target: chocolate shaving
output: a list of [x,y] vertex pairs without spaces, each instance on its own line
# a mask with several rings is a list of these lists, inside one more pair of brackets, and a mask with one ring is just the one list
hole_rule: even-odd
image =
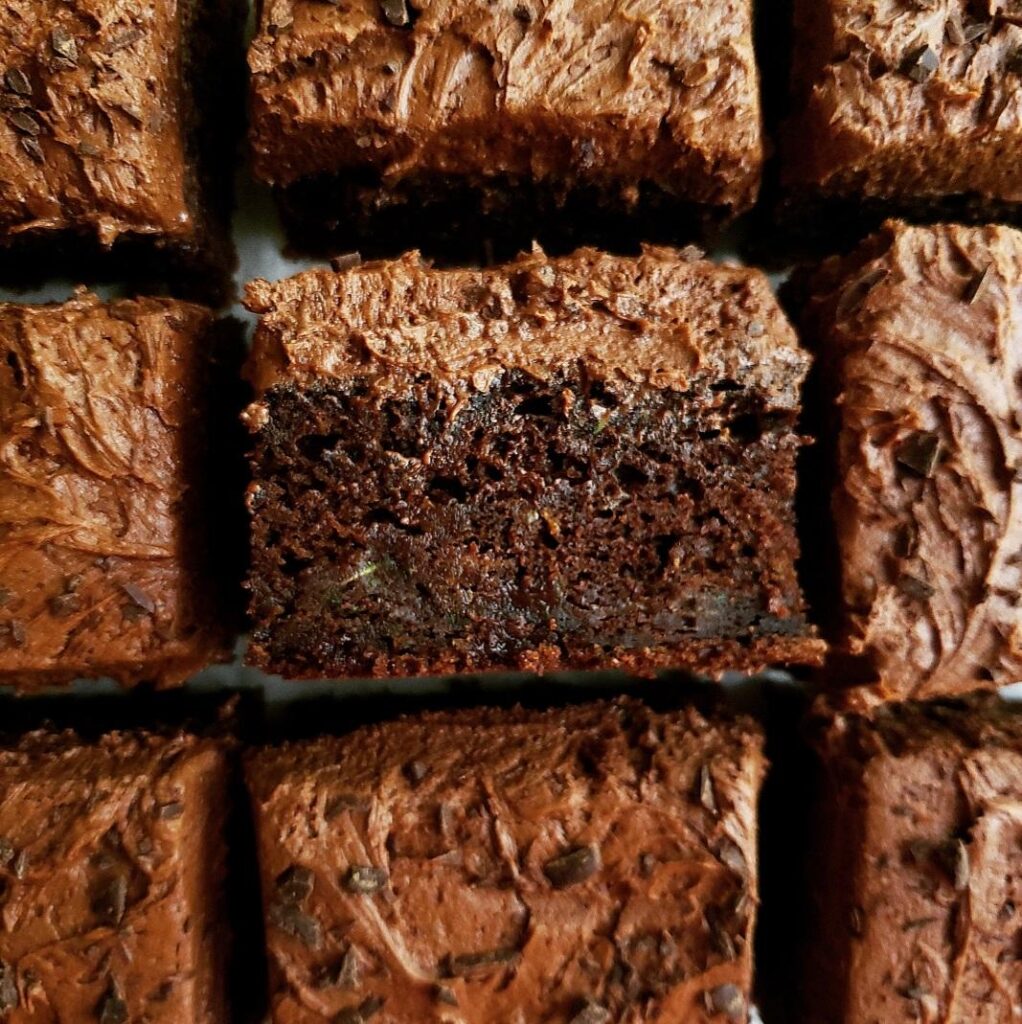
[[7,116],[9,121],[15,129],[27,135],[36,136],[40,134],[41,128],[39,123],[32,114],[25,111],[19,110],[11,113]]
[[896,462],[921,477],[931,478],[941,453],[941,444],[938,435],[930,432],[920,431],[907,436],[897,447],[895,453]]
[[607,1008],[598,1002],[591,1000],[586,1000],[580,1009],[571,1019],[570,1024],[605,1024],[610,1020],[611,1014]]
[[126,874],[118,871],[101,878],[94,884],[90,904],[92,912],[104,923],[110,925],[119,925],[122,921],[127,907],[128,879]]
[[598,849],[593,845],[575,848],[564,854],[547,861],[543,869],[545,875],[555,888],[563,888],[583,882],[594,874],[600,868],[600,858]]
[[726,1015],[730,1021],[738,1022],[745,1019],[746,1004],[744,995],[739,987],[733,984],[726,984],[717,987],[707,993],[707,1009],[712,1013],[721,1013]]
[[434,990],[434,994],[437,1001],[446,1005],[455,1007],[459,1006],[458,1000],[455,992],[447,986],[441,985],[437,985]]
[[409,25],[410,21],[410,16],[407,4],[407,0],[379,0],[382,13],[385,19],[392,25],[396,27],[404,27]]
[[0,1013],[17,1008],[19,1004],[19,996],[16,981],[14,968],[0,960]]
[[144,590],[135,584],[129,582],[121,584],[121,588],[124,592],[137,606],[151,615],[155,613],[156,609],[156,603],[152,596]]
[[286,903],[299,904],[305,900],[311,895],[314,883],[314,877],[311,871],[303,866],[294,865],[283,872],[276,878],[276,888],[278,899]]
[[374,1016],[383,1005],[384,1001],[380,996],[369,996],[357,1006],[344,1008],[340,1011],[334,1019],[334,1024],[364,1024]]
[[39,163],[45,163],[45,155],[39,143],[35,138],[29,137],[25,137],[20,140],[20,144],[23,150],[34,160]]
[[277,903],[270,908],[269,919],[274,925],[312,949],[318,948],[322,940],[322,930],[318,921],[310,915],[303,912],[296,906],[290,903],[283,904]]
[[127,1006],[115,986],[111,984],[99,1007],[99,1018],[100,1024],[126,1024],[128,1017]]
[[388,881],[388,875],[383,869],[371,866],[356,866],[350,867],[344,876],[342,884],[350,892],[362,895],[366,895],[374,893],[385,887]]
[[330,265],[334,271],[344,271],[359,266],[362,262],[362,258],[359,252],[352,252],[333,257],[330,261]]
[[899,589],[909,597],[919,601],[924,601],[932,597],[935,592],[934,587],[927,582],[909,573],[902,573],[897,582]]
[[971,305],[975,303],[987,284],[991,274],[991,266],[989,264],[979,271],[972,277],[963,290],[962,295],[962,300]]
[[922,84],[929,80],[939,68],[939,58],[935,51],[926,44],[916,50],[912,51],[906,58],[902,66],[903,72],[915,82]]
[[24,72],[19,69],[13,68],[6,70],[4,78],[5,82],[8,88],[17,95],[27,97],[32,95],[32,87],[30,82]]
[[78,58],[78,51],[75,39],[66,29],[59,26],[54,28],[51,34],[51,46],[55,54],[60,58],[72,64],[77,64]]
[[452,976],[469,977],[479,975],[497,967],[502,967],[515,962],[519,959],[520,954],[517,949],[506,947],[484,952],[458,955],[449,957],[447,963],[447,975]]
[[703,764],[698,773],[697,796],[702,807],[711,814],[716,815],[718,810],[712,776],[708,764]]

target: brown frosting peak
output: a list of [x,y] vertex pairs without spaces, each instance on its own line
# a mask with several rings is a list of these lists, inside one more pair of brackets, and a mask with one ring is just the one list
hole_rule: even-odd
[[832,501],[843,565],[844,641],[851,654],[864,656],[877,677],[880,696],[924,697],[1022,681],[1022,494],[1017,472],[1022,465],[1022,434],[1018,387],[1022,366],[1019,305],[1022,300],[1022,234],[1007,228],[911,227],[893,222],[848,259],[829,261],[817,277],[806,319],[824,343],[838,393],[841,421],[836,458],[840,481]]
[[124,232],[186,235],[196,230],[186,197],[194,183],[187,180],[180,93],[187,3],[168,0],[141,6],[131,0],[9,0],[0,11],[0,48],[7,68],[0,103],[0,230],[9,236],[39,229],[93,231],[103,245],[110,245]]
[[744,208],[754,201],[763,159],[757,77],[749,0],[692,0],[664,5],[656,0],[561,2],[546,0],[415,0],[411,3],[358,0],[335,6],[315,0],[272,0],[262,5],[259,27],[248,57],[253,77],[252,136],[257,174],[277,185],[358,166],[377,168],[391,183],[419,171],[484,176],[506,174],[560,180],[608,178],[628,184],[650,179],[697,202]]
[[716,265],[688,252],[646,247],[640,257],[612,256],[589,248],[555,260],[536,250],[507,265],[486,269],[438,270],[422,263],[415,252],[394,261],[373,262],[341,272],[309,271],[277,283],[252,281],[245,292],[248,308],[261,314],[248,371],[259,393],[288,382],[307,384],[325,377],[340,380],[369,375],[384,389],[389,376],[425,372],[464,388],[484,390],[502,369],[520,369],[541,379],[580,359],[590,373],[684,391],[698,384],[730,379],[766,392],[773,408],[798,409],[800,385],[809,364],[761,272],[740,267]]
[[217,1024],[224,1019],[222,924],[218,917],[223,867],[223,814],[226,771],[223,751],[214,743],[185,736],[163,739],[145,735],[111,734],[93,745],[81,742],[72,734],[31,734],[12,749],[0,749],[0,1009],[3,1024],[39,1024],[44,1021],[121,1022],[146,1020],[156,1024]]
[[412,718],[359,731],[346,739],[328,739],[256,753],[247,771],[257,818],[269,929],[273,1019],[278,1024],[345,1019],[356,1007],[372,1005],[394,1021],[611,1020],[703,1022],[746,1019],[756,901],[756,799],[764,767],[759,731],[749,722],[710,722],[691,710],[656,716],[632,701],[545,713],[478,710]]
[[202,345],[214,321],[205,308],[171,300],[148,299],[107,303],[81,291],[68,303],[45,306],[0,304],[0,682],[26,685],[62,681],[80,675],[110,674],[122,680],[176,681],[210,660],[223,643],[219,628],[200,610],[195,572],[200,549],[183,520],[192,506],[194,447],[201,439]]

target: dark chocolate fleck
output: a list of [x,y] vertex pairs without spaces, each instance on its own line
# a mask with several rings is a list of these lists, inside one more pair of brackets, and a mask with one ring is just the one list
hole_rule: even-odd
[[438,1002],[455,1007],[459,1005],[455,992],[447,986],[441,985],[437,985],[434,990],[435,997]]
[[158,814],[159,818],[166,820],[179,818],[183,815],[184,809],[184,805],[180,802],[170,802],[159,807]]
[[0,960],[0,1013],[17,1008],[19,1004],[19,996],[16,984],[14,968]]
[[843,290],[838,300],[835,311],[836,317],[840,319],[856,311],[862,304],[871,290],[888,276],[888,270],[881,268],[875,268],[867,271]]
[[933,433],[920,431],[907,436],[895,449],[895,458],[897,463],[924,478],[931,477],[941,454],[941,445],[939,437]]
[[489,951],[476,953],[464,954],[448,957],[447,972],[450,976],[473,976],[484,973],[496,967],[505,966],[518,960],[520,955],[518,950],[504,947]]
[[127,29],[115,36],[108,42],[104,48],[107,54],[113,54],[132,45],[140,39],[141,39],[144,33],[140,28],[136,28]]
[[515,8],[513,13],[516,20],[524,24],[530,24],[533,19],[532,13],[525,4],[518,4]]
[[14,128],[25,134],[35,136],[39,134],[41,130],[39,123],[33,115],[25,111],[20,110],[9,113],[8,119]]
[[707,764],[703,764],[699,770],[698,781],[698,799],[703,808],[711,814],[716,815],[718,811],[712,775]]
[[717,855],[722,864],[741,877],[746,877],[748,873],[748,867],[746,859],[741,849],[732,841],[725,839],[721,844]]
[[38,141],[32,137],[23,137],[20,141],[22,149],[34,160],[39,163],[45,162],[45,155]]
[[324,809],[324,816],[328,821],[334,818],[344,811],[363,811],[367,809],[367,802],[356,795],[345,793],[332,796],[326,803]]
[[51,34],[51,46],[55,54],[62,59],[72,64],[76,64],[78,60],[78,52],[75,38],[65,29],[59,26],[54,28]]
[[850,912],[849,923],[849,928],[854,937],[861,938],[864,933],[864,914],[861,908],[857,907],[853,907]]
[[32,96],[32,87],[30,82],[25,74],[22,70],[15,68],[7,70],[4,77],[5,82],[8,88],[13,92],[21,96]]
[[387,873],[383,869],[371,866],[353,865],[346,872],[343,879],[343,886],[350,892],[365,895],[375,893],[386,886],[388,879]]
[[52,614],[58,617],[62,617],[72,615],[81,610],[81,602],[78,596],[73,593],[64,593],[50,598],[48,604]]
[[927,582],[910,573],[903,573],[898,579],[897,583],[902,592],[914,600],[924,601],[932,597],[935,592],[934,587]]
[[939,58],[935,51],[926,44],[908,55],[903,64],[903,71],[910,78],[920,84],[924,83],[932,77],[939,67]]
[[128,597],[139,607],[151,615],[156,611],[156,603],[150,594],[140,587],[133,583],[121,583],[121,588]]
[[543,869],[544,873],[555,888],[563,888],[583,882],[594,874],[600,868],[600,858],[598,849],[593,845],[575,848],[564,854],[547,861]]
[[361,973],[361,966],[356,947],[352,943],[345,952],[336,976],[336,984],[341,987],[350,988],[356,988],[359,984]]
[[421,761],[417,760],[413,760],[404,766],[404,771],[409,780],[414,784],[420,783],[425,779],[429,772],[428,766]]
[[639,864],[640,872],[643,877],[649,877],[652,873],[656,865],[656,858],[652,855],[648,853],[643,853],[639,859]]
[[7,868],[13,862],[15,855],[15,850],[12,844],[4,838],[0,837],[0,868]]
[[334,1019],[334,1024],[364,1024],[374,1016],[383,1005],[384,999],[378,996],[369,996],[357,1006],[344,1008]]
[[712,1012],[725,1014],[732,1021],[737,1022],[743,1020],[745,1016],[745,998],[740,988],[733,984],[725,984],[715,988],[708,993],[708,1008]]
[[125,1024],[128,1019],[127,1006],[114,985],[111,986],[99,1005],[99,1018],[100,1024]]
[[1007,57],[1005,63],[1005,69],[1008,73],[1017,74],[1022,74],[1022,47],[1010,53]]
[[918,528],[914,522],[907,522],[900,527],[895,536],[894,551],[897,556],[903,558],[909,558],[914,555],[918,547]]
[[595,1001],[587,1000],[571,1019],[570,1024],[606,1024],[610,1019],[610,1013],[606,1007]]
[[967,846],[962,840],[956,839],[941,845],[935,852],[936,859],[951,881],[955,890],[960,892],[968,889],[971,872]]
[[276,903],[270,909],[269,916],[271,923],[312,949],[318,948],[322,940],[322,931],[319,922],[310,915],[303,912],[295,905],[291,903]]
[[362,258],[359,252],[352,252],[333,257],[330,261],[332,269],[339,272],[361,265]]
[[295,904],[302,902],[310,896],[313,888],[314,876],[309,869],[301,866],[295,865],[281,873],[276,880],[277,897],[283,901]]
[[970,305],[975,303],[984,289],[989,279],[991,272],[991,267],[989,264],[974,275],[963,289],[962,300]]
[[380,0],[380,5],[383,15],[390,24],[396,27],[406,27],[410,22],[410,17],[407,5],[407,0]]
[[100,920],[109,925],[119,925],[123,919],[127,904],[128,880],[123,872],[114,872],[99,879],[93,886],[90,904],[92,911]]

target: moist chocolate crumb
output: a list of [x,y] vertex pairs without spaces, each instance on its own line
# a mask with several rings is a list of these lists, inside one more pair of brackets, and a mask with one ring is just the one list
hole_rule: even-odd
[[543,868],[544,873],[555,888],[563,888],[583,882],[594,874],[600,868],[600,858],[599,851],[594,845],[578,847],[548,861]]
[[353,865],[346,872],[342,881],[344,888],[353,893],[364,895],[375,893],[386,886],[388,881],[388,876],[385,870],[373,866]]

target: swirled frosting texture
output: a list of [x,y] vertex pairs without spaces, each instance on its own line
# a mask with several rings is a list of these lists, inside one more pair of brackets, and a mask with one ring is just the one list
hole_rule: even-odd
[[829,261],[817,276],[806,320],[819,338],[840,409],[833,508],[842,563],[843,649],[867,663],[878,694],[884,697],[929,697],[1022,680],[1022,515],[1020,385],[1022,378],[1022,235],[1008,228],[912,227],[892,222],[847,260]]
[[746,1021],[751,972],[751,939],[756,906],[756,801],[764,766],[759,732],[751,722],[710,722],[691,710],[658,716],[632,701],[545,713],[478,711],[410,718],[336,738],[260,751],[248,761],[268,919],[273,1021],[277,1024],[347,1021],[371,1007],[392,1024],[511,1021]]
[[170,300],[121,301],[106,305],[90,294],[80,292],[66,304],[46,306],[0,305],[0,682],[32,687],[80,676],[111,675],[122,681],[176,682],[217,655],[224,641],[216,610],[205,607],[201,524],[188,521],[197,492],[198,449],[203,442],[203,378],[212,314],[201,307]]
[[815,951],[808,985],[817,992],[811,1019],[819,1024],[1000,1024],[1017,1018],[1022,965],[1018,957],[1018,936],[1022,921],[1022,875],[1017,854],[1022,837],[1022,728],[1017,712],[991,697],[957,705],[891,705],[870,716],[837,715],[820,737],[827,786],[817,825],[829,850],[817,867],[822,914],[811,940]]
[[969,193],[993,200],[1022,201],[1022,9],[1014,0],[931,0],[801,0],[797,3],[794,88],[796,115],[789,129],[784,172],[789,185],[814,185],[825,193],[903,199]]
[[9,241],[27,232],[73,230],[92,234],[107,247],[127,232],[186,238],[198,231],[188,197],[195,183],[189,179],[182,77],[191,0],[165,0],[145,5],[126,0],[11,0],[0,7],[0,46],[6,75],[0,83],[0,237]]
[[225,755],[214,743],[185,736],[164,739],[143,735],[112,734],[95,744],[85,744],[72,735],[35,733],[12,749],[0,750],[0,1017],[7,1024],[49,1024],[56,1021],[81,1022],[147,1021],[153,1024],[218,1024],[225,1019],[220,886],[224,869]]
[[354,0],[340,5],[313,0],[267,0],[248,58],[252,75],[252,141],[257,175],[282,186],[307,176],[370,166],[391,183],[418,173],[475,177],[508,174],[563,183],[598,181],[630,186],[650,180],[694,202],[744,209],[756,198],[763,156],[750,0],[410,0]]
[[[416,253],[343,271],[308,271],[277,283],[255,280],[245,290],[248,308],[261,315],[247,372],[260,394],[280,383],[307,385],[326,378],[343,380],[371,373],[385,390],[389,373],[404,384],[406,371],[424,371],[459,386],[483,391],[505,369],[520,369],[542,380],[580,359],[596,377],[618,376],[636,383],[684,391],[697,384],[731,379],[767,394],[772,408],[797,411],[809,361],[760,271],[711,263],[693,252],[647,246],[640,257],[621,257],[585,248],[568,257],[549,258],[538,249],[506,265],[487,269],[437,270],[423,264]],[[249,413],[254,423],[261,419],[257,407]]]

